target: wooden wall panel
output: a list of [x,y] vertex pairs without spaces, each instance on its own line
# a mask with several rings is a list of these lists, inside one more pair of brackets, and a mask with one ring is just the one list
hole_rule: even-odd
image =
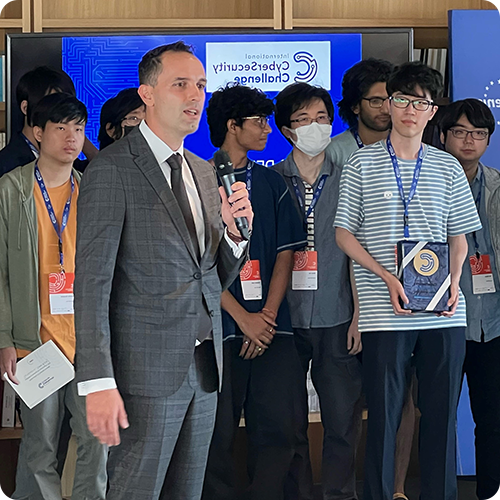
[[217,18],[240,19],[251,18],[268,19],[273,17],[273,0],[139,0],[114,0],[109,1],[95,0],[80,0],[76,1],[60,0],[43,0],[43,19],[116,19],[163,19],[173,18],[182,19],[204,19]]
[[406,0],[317,0],[306,2],[302,0],[284,0],[286,9],[293,8],[293,26],[326,26],[329,21],[331,26],[340,26],[355,27],[355,22],[359,26],[368,27],[389,26],[412,27],[424,26],[434,27],[447,26],[447,11],[451,9],[495,9],[492,4],[484,0],[414,0],[410,1]]

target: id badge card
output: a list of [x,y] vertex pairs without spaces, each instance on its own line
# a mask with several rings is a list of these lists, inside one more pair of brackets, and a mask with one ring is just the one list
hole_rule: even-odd
[[70,314],[74,314],[74,309],[73,305],[74,299],[73,291],[74,277],[74,273],[49,273],[49,290],[50,312],[53,315]]
[[294,265],[292,275],[292,290],[318,290],[318,264],[317,251],[298,251],[294,253]]
[[481,254],[478,259],[476,255],[470,256],[469,258],[472,274],[473,294],[495,293],[496,292],[490,260],[490,256],[486,254]]
[[244,300],[262,300],[262,284],[260,272],[260,264],[259,260],[248,260],[246,263],[240,273],[240,278]]

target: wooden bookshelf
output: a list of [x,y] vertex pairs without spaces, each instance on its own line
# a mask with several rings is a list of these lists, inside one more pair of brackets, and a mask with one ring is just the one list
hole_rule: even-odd
[[63,29],[67,30],[84,28],[96,30],[111,29],[141,30],[211,28],[241,29],[252,28],[282,29],[282,0],[218,0],[211,2],[203,2],[199,0],[140,0],[119,0],[104,2],[97,0],[80,0],[76,3],[65,0],[33,0],[33,32],[41,32],[47,29]]
[[21,439],[23,430],[22,428],[17,427],[11,428],[4,427],[0,428],[0,441],[7,440],[17,440]]

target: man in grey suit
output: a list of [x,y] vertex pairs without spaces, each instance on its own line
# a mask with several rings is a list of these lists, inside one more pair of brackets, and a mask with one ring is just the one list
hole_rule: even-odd
[[183,138],[197,129],[204,105],[206,80],[203,66],[182,41],[153,49],[144,56],[139,66],[140,95],[146,106],[145,121],[126,137],[107,148],[89,165],[81,184],[79,200],[75,290],[75,316],[77,335],[76,369],[80,395],[86,395],[88,427],[101,442],[112,446],[108,463],[109,483],[108,499],[148,499],[191,500],[200,499],[209,446],[215,418],[217,379],[222,380],[222,334],[220,310],[221,291],[235,279],[245,258],[247,242],[242,241],[233,217],[247,217],[251,226],[253,214],[244,183],[235,183],[228,201],[223,191],[218,192],[214,171],[209,164],[183,149]]

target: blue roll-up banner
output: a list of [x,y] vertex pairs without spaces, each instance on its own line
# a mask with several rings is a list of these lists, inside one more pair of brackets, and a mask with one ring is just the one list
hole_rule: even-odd
[[[451,99],[454,101],[467,98],[476,98],[481,100],[491,109],[496,121],[497,128],[491,139],[490,144],[482,160],[488,166],[500,169],[500,50],[500,16],[498,10],[451,10],[449,14],[449,34]],[[468,388],[465,379],[458,410],[457,437],[458,442],[457,463],[457,474],[462,475],[475,475],[474,424],[470,409]]]
[[454,101],[466,98],[476,98],[482,100],[491,110],[495,117],[497,128],[492,137],[491,142],[483,158],[483,163],[494,168],[500,169],[500,50],[500,16],[498,10],[450,10],[449,15],[449,33],[451,98]]

